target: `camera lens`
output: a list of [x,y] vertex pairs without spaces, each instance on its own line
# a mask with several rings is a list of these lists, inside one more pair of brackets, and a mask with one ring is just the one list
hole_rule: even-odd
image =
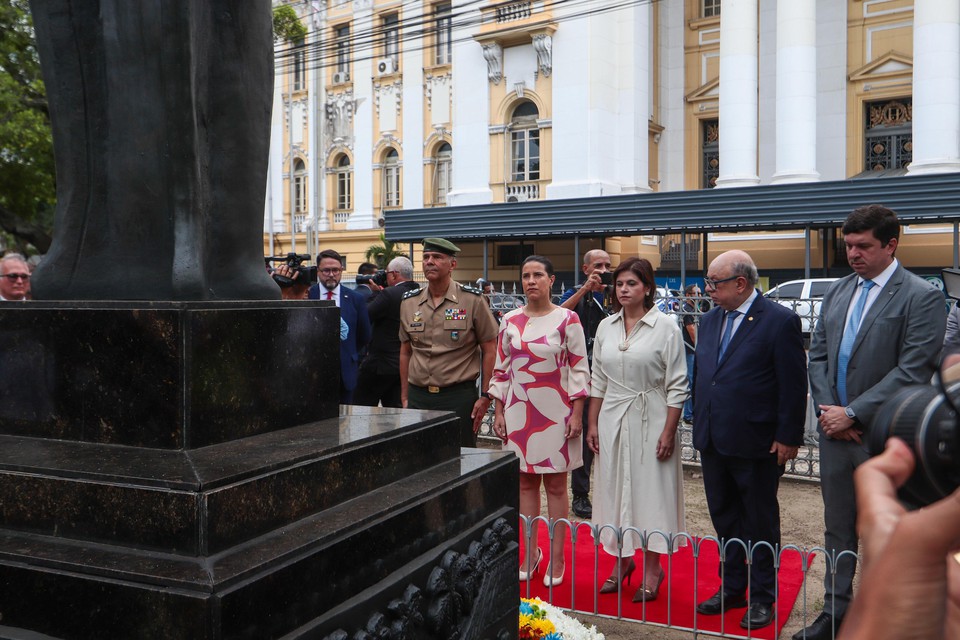
[[[900,491],[901,498],[912,505],[921,506],[929,504],[950,494],[960,486],[960,451],[958,445],[957,416],[947,397],[936,388],[928,385],[918,385],[901,389],[882,405],[870,430],[868,443],[871,454],[876,455],[882,452],[888,439],[895,436],[905,441],[915,454],[916,464],[915,471]],[[954,398],[960,393],[960,385],[954,385],[945,391]]]

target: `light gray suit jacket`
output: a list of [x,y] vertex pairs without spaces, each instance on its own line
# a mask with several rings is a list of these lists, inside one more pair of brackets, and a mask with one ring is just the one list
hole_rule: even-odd
[[[865,429],[869,427],[882,403],[905,385],[929,383],[937,366],[945,329],[946,311],[944,296],[936,287],[899,265],[865,316],[855,341],[847,372],[848,403]],[[856,288],[857,274],[852,274],[834,283],[825,294],[820,318],[815,328],[810,344],[808,372],[815,406],[840,404],[836,388],[837,358],[847,311]]]

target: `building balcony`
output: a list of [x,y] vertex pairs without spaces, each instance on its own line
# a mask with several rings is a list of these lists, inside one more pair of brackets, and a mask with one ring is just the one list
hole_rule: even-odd
[[505,197],[505,202],[523,202],[540,199],[540,182],[516,182],[506,184]]

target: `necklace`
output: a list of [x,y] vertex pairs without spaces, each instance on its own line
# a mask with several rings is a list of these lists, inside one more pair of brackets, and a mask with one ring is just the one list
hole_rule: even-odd
[[626,334],[626,321],[625,317],[621,328],[621,332],[624,336],[618,347],[620,351],[627,351],[631,343],[637,334],[642,323],[642,319],[638,319],[635,323],[628,336]]

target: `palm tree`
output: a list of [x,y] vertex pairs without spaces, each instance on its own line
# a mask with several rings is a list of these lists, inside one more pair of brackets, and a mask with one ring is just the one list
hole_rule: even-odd
[[389,241],[385,238],[385,234],[381,230],[380,237],[381,244],[368,247],[365,253],[365,259],[372,262],[376,263],[380,269],[385,269],[387,265],[393,258],[406,255],[404,252],[399,250],[396,243]]

